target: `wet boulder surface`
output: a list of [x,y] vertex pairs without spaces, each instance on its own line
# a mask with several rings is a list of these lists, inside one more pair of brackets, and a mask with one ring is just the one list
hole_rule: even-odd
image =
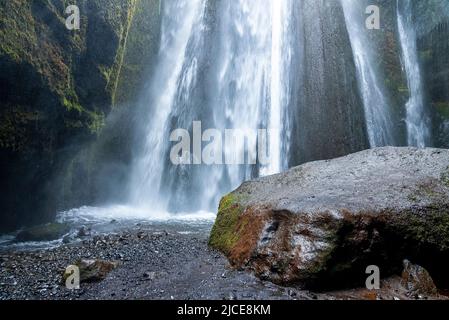
[[281,284],[297,284],[304,287],[317,288],[334,288],[353,285],[360,286],[365,283],[367,265],[377,265],[383,277],[401,273],[405,259],[425,267],[439,288],[447,288],[449,280],[445,273],[449,262],[449,150],[386,147],[364,151],[337,159],[307,163],[283,173],[244,183],[236,190],[222,199],[216,221],[211,233],[209,244],[224,253],[234,267],[254,271],[257,276]]
[[26,228],[18,232],[16,236],[15,241],[20,242],[50,241],[55,240],[60,238],[69,232],[70,228],[68,224],[53,222],[55,223],[50,223],[42,225],[34,226],[35,227]]

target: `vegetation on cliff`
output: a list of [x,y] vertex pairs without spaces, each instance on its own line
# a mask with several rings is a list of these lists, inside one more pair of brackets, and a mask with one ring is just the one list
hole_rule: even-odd
[[[133,92],[123,87],[135,79],[140,80],[140,72],[128,72],[138,67],[126,65],[130,55],[134,55],[134,63],[142,65],[144,61],[139,61],[139,55],[146,58],[151,50],[144,52],[135,45],[136,39],[145,37],[149,29],[142,24],[142,10],[152,10],[158,15],[159,0],[78,0],[71,3],[79,6],[81,14],[81,29],[70,31],[65,27],[67,0],[47,0],[41,1],[14,0],[0,2],[0,88],[0,153],[2,192],[0,229],[11,229],[25,221],[31,224],[37,219],[37,213],[50,218],[62,204],[50,200],[58,191],[48,185],[55,175],[65,170],[66,162],[71,166],[72,158],[77,158],[81,146],[96,140],[104,131],[106,119],[118,101],[122,104],[133,97],[123,92]],[[140,41],[141,46],[152,45],[157,39],[155,30],[148,39]],[[140,24],[136,25],[134,18],[140,14]],[[128,38],[132,38],[132,47],[127,46]],[[146,24],[153,26],[157,23],[154,19]],[[29,195],[30,199],[23,201],[23,194]],[[130,37],[130,28],[134,31]]]

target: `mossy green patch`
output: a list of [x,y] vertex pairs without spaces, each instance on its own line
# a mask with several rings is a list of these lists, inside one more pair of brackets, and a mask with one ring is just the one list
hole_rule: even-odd
[[434,101],[433,106],[440,115],[444,118],[445,118],[449,119],[449,102],[445,101],[441,101],[439,102],[435,102]]
[[449,208],[442,206],[441,207],[435,206],[431,208],[427,208],[425,213],[404,214],[404,215],[397,218],[397,221],[392,222],[390,228],[398,229],[397,234],[401,234],[404,238],[415,242],[419,245],[429,245],[437,247],[441,250],[445,250],[449,249]]
[[210,235],[209,244],[212,247],[228,254],[238,240],[238,232],[237,228],[240,215],[243,213],[244,209],[239,202],[238,198],[235,194],[231,193],[222,198],[219,207],[217,218]]
[[88,112],[88,113],[90,117],[90,121],[88,125],[88,127],[91,133],[94,134],[99,134],[101,130],[105,125],[105,115],[101,112]]
[[[104,124],[104,113],[110,110],[113,106],[123,60],[128,34],[134,15],[136,7],[140,0],[81,0],[75,1],[82,11],[81,29],[71,32],[65,29],[65,16],[64,8],[73,3],[61,0],[32,1],[24,0],[3,1],[0,6],[1,27],[0,32],[0,58],[14,62],[21,70],[24,65],[37,74],[46,90],[50,92],[59,103],[55,110],[60,113],[69,113],[64,117],[69,128],[79,128],[79,123],[88,133],[97,133]],[[118,40],[111,39],[111,50],[101,52],[102,58],[97,60],[100,48],[96,42],[88,41],[89,36],[88,29],[94,19],[103,25],[103,33],[94,36],[112,37]],[[104,89],[96,95],[105,99],[91,99],[90,95],[85,95],[92,89],[85,84]],[[89,72],[92,82],[84,82],[86,72]],[[33,97],[30,97],[30,105],[34,104]],[[95,12],[101,13],[101,17]]]
[[126,44],[122,59],[119,78],[115,92],[114,99],[114,105],[119,106],[126,105],[138,95],[146,79],[147,75],[152,73],[153,63],[153,58],[157,56],[160,36],[160,19],[161,21],[160,10],[161,0],[139,0],[135,8],[132,22],[127,33],[123,33],[122,39],[126,39]]
[[433,50],[429,49],[428,50],[424,50],[419,52],[420,59],[425,60],[431,60],[433,57]]
[[35,126],[41,118],[40,112],[36,111],[31,111],[23,106],[13,106],[15,107],[4,106],[4,110],[0,114],[0,147],[3,148],[18,152],[23,151],[32,141],[29,140],[33,138],[28,134],[27,129]]

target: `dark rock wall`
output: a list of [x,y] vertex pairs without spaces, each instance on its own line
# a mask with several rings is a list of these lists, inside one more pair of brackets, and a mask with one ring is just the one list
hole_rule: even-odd
[[126,196],[124,192],[127,181],[133,154],[132,147],[138,143],[131,143],[139,134],[135,130],[142,118],[138,101],[142,91],[153,73],[155,58],[158,52],[160,29],[160,0],[138,0],[136,3],[126,43],[123,52],[123,58],[115,92],[112,109],[105,121],[105,125],[93,140],[79,148],[75,154],[69,157],[61,171],[57,173],[56,185],[60,185],[57,199],[59,203],[59,208],[70,208],[85,205],[99,204],[111,201],[119,202]]
[[339,1],[307,0],[301,3],[303,37],[300,41],[303,46],[303,84],[298,93],[300,101],[294,116],[296,120],[293,124],[292,153],[291,165],[295,165],[312,160],[332,158],[368,148],[364,119],[363,104],[358,89],[355,66],[349,38],[345,25],[343,11]]
[[[142,18],[150,8],[158,15],[159,0],[75,0],[81,11],[81,30],[71,32],[65,28],[65,14],[66,0],[13,0],[0,3],[0,175],[1,184],[0,219],[0,231],[16,228],[25,223],[30,224],[52,219],[57,210],[76,203],[80,198],[93,200],[96,196],[93,191],[92,162],[98,164],[102,159],[102,155],[92,155],[89,146],[92,141],[102,141],[105,147],[115,143],[113,138],[100,139],[112,131],[105,130],[108,117],[113,109],[131,98],[134,93],[123,85],[138,81],[145,64],[151,62],[144,57],[155,50],[141,50],[148,43],[152,44],[157,38],[157,27],[148,32],[149,22]],[[67,172],[64,183],[55,185],[55,177]],[[89,162],[79,156],[80,149],[83,154],[89,154]]]
[[437,147],[449,148],[449,46],[449,8],[446,1],[433,0],[432,6],[424,7],[422,3],[416,3],[416,22],[419,28],[418,39],[418,43],[419,57],[421,62],[426,95],[426,101],[432,113],[434,122],[433,129],[434,142]]

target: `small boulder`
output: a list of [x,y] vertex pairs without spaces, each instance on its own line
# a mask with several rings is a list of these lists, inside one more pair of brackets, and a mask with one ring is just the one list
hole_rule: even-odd
[[[111,271],[118,267],[118,262],[112,261],[114,262],[97,259],[96,260],[92,259],[83,259],[74,264],[79,268],[80,274],[80,283],[93,282],[98,282],[104,280]],[[63,278],[65,279],[68,275],[64,274]]]
[[145,272],[144,275],[143,275],[145,279],[153,281],[156,277],[156,272]]
[[401,284],[407,291],[409,295],[424,295],[429,296],[436,295],[438,292],[433,280],[427,270],[420,266],[412,264],[409,260],[404,260],[403,265],[404,265],[404,269],[402,273],[402,279]]
[[91,235],[91,229],[84,226],[82,226],[78,231],[76,236],[78,237],[76,238],[81,238],[86,237]]

